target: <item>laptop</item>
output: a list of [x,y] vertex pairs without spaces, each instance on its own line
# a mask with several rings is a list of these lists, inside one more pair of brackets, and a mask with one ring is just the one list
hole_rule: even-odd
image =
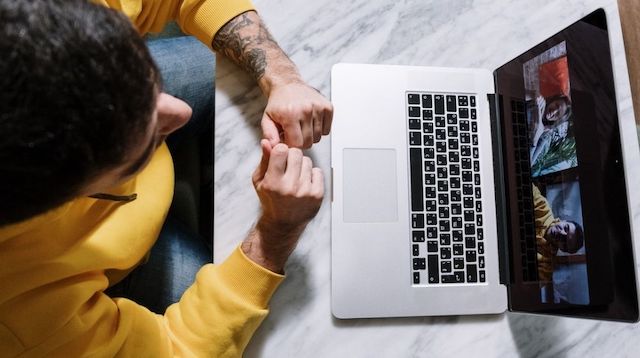
[[495,70],[336,63],[331,72],[331,95],[335,110],[331,147],[333,183],[331,245],[332,314],[338,318],[355,318],[490,314],[512,311],[634,322],[639,318],[634,256],[614,82],[605,12],[599,9]]

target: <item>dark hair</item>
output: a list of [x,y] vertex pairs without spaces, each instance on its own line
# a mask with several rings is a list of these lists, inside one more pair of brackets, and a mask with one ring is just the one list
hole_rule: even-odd
[[155,107],[156,89],[159,84],[159,73],[143,41],[127,18],[118,12],[81,0],[0,0],[0,127],[0,226],[20,221],[48,211],[79,195],[81,189],[99,174],[122,163],[127,153],[145,132]]
[[581,225],[574,221],[570,220],[566,220],[566,221],[574,224],[575,228],[575,233],[577,241],[576,244],[577,244],[576,248],[577,247],[575,251],[568,253],[574,253],[581,248],[584,244],[584,231]]

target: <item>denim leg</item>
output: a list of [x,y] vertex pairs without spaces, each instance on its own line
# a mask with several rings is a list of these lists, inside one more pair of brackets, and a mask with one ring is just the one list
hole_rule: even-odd
[[203,242],[178,221],[169,217],[163,227],[158,240],[151,250],[149,261],[134,270],[120,282],[107,290],[106,293],[111,297],[122,297],[130,299],[146,307],[152,311],[162,315],[168,306],[178,301],[186,289],[194,282],[197,271],[204,265],[211,262],[211,253]]
[[[157,242],[152,249],[148,262],[138,267],[119,283],[105,291],[111,297],[123,297],[131,299],[157,313],[163,313],[169,305],[178,301],[184,292],[192,283],[198,270],[205,264],[211,262],[212,255],[209,241],[199,236],[170,214],[163,227]],[[167,140],[171,153],[178,153],[189,146],[179,145],[193,141],[210,143],[212,135],[208,132],[212,127],[214,112],[214,95],[215,57],[211,50],[192,37],[185,36],[147,41],[147,45],[163,77],[163,91],[187,102],[193,110],[192,118],[184,127],[171,134]],[[180,168],[180,163],[176,163],[176,171]],[[181,160],[175,156],[173,160]]]
[[163,91],[187,102],[193,110],[193,114],[189,122],[182,128],[170,135],[167,141],[170,148],[177,145],[184,140],[196,138],[202,132],[209,128],[213,120],[214,112],[215,55],[212,51],[192,36],[182,36],[148,41],[147,45],[153,58],[161,72],[163,83]]

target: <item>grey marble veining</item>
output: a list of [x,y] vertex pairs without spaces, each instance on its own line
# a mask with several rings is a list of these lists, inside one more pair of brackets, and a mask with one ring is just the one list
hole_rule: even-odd
[[[271,312],[246,349],[246,357],[630,357],[640,356],[640,325],[516,314],[490,316],[355,320],[345,321],[334,319],[330,311],[330,228],[329,138],[324,138],[307,153],[324,172],[327,185],[326,199],[316,219],[310,224],[286,268],[287,278],[272,300]],[[503,0],[430,0],[319,0],[315,1],[275,0],[254,0],[261,15],[282,47],[298,65],[304,78],[329,98],[330,67],[337,62],[348,62],[495,68],[599,7],[606,7],[608,11],[617,11],[614,0]],[[214,261],[222,261],[245,236],[259,213],[259,204],[249,177],[260,160],[259,138],[261,134],[259,124],[265,101],[254,82],[229,62],[219,57],[216,82],[215,189]],[[618,91],[623,137],[628,163],[640,164],[624,57],[618,20],[610,23],[615,75],[619,82]],[[640,237],[639,185],[632,185],[635,236]],[[640,165],[633,165],[631,178],[640,178]]]

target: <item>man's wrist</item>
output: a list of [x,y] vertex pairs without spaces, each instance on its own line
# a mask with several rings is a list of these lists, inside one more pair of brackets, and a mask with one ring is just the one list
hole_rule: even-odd
[[241,249],[248,258],[259,265],[273,272],[279,273],[283,273],[285,264],[295,247],[300,236],[304,230],[306,224],[291,225],[280,223],[274,223],[264,218],[261,218],[241,245]]
[[287,64],[278,64],[280,65],[273,64],[265,71],[264,75],[257,79],[258,86],[259,86],[265,96],[268,97],[273,90],[278,87],[290,84],[304,84],[305,82],[302,78],[297,69],[293,63]]

